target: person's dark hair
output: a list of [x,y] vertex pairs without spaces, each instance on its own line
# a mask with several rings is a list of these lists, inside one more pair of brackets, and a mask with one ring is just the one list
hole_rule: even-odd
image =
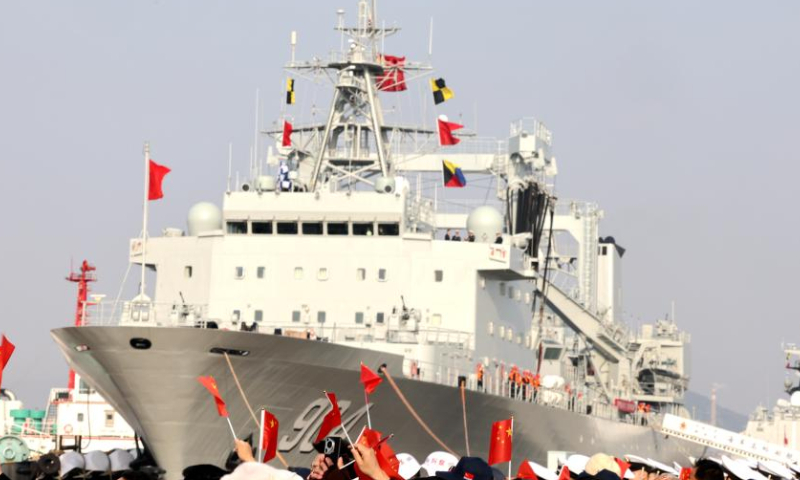
[[694,475],[697,480],[724,480],[724,473],[721,466],[717,463],[708,459],[698,459],[695,464],[695,473]]

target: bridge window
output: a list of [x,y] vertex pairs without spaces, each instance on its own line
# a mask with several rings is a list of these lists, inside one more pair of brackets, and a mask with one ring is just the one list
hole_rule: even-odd
[[193,269],[192,266],[185,266],[184,269],[184,274],[185,278],[192,278],[193,273]]
[[273,234],[273,223],[270,221],[267,222],[263,221],[255,222],[255,221],[251,223],[252,234]]
[[323,226],[322,222],[302,222],[302,231],[303,235],[323,235]]
[[381,324],[383,324],[385,319],[384,312],[377,312],[376,315],[376,323]]
[[236,267],[235,268],[235,277],[236,279],[240,279],[244,278],[245,274],[245,270],[243,266],[238,266]]
[[399,236],[399,223],[378,223],[378,232],[379,236]]
[[277,234],[298,234],[298,226],[297,222],[277,222]]
[[294,272],[294,278],[297,280],[301,280],[303,277],[303,268],[301,267],[295,267]]
[[326,319],[326,312],[324,311],[318,311],[317,316],[317,322],[321,324],[325,323]]
[[382,268],[378,270],[378,281],[382,281],[382,282],[387,280],[387,270]]
[[259,279],[263,279],[265,275],[265,267],[263,266],[258,266],[257,269],[257,278]]
[[259,322],[261,322],[263,319],[263,310],[255,310],[254,313],[254,321]]
[[371,236],[373,233],[373,223],[358,222],[354,222],[352,225],[353,231],[353,235],[360,236]]
[[301,312],[296,310],[294,311],[292,311],[292,322],[295,323],[299,323],[301,319]]
[[327,222],[327,231],[328,235],[348,235],[349,231],[347,222]]
[[355,315],[355,323],[358,324],[363,324],[364,322],[364,313],[362,312],[356,312]]
[[442,282],[443,280],[443,270],[435,270],[434,273],[434,278],[435,282]]
[[364,281],[366,277],[366,273],[365,268],[358,268],[357,271],[357,281]]
[[328,278],[328,269],[323,267],[324,268],[319,268],[317,278],[321,281],[326,281]]
[[227,234],[247,234],[247,221],[227,221]]

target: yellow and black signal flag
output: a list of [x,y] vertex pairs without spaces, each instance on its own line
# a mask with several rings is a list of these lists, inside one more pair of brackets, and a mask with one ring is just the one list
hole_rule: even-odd
[[295,103],[295,93],[294,89],[295,83],[294,79],[288,77],[286,85],[286,104],[291,105]]
[[454,97],[454,94],[452,90],[446,86],[445,81],[442,77],[437,79],[431,79],[431,85],[435,104],[437,105],[446,101]]

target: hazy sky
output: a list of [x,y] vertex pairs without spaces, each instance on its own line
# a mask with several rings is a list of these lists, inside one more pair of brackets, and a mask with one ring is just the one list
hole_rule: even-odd
[[[428,23],[434,17],[434,64],[458,95],[447,108],[472,119],[477,103],[481,134],[506,136],[510,120],[535,115],[553,129],[559,166],[558,195],[598,201],[607,214],[602,229],[628,249],[624,265],[626,311],[636,324],[664,315],[676,300],[678,324],[692,334],[693,390],[707,394],[713,382],[721,384],[720,403],[745,413],[780,396],[783,381],[781,341],[800,341],[796,301],[800,266],[797,141],[800,137],[800,2],[678,1],[663,2],[405,1],[381,1],[380,16],[405,28],[398,37],[387,40],[386,52],[426,59]],[[165,184],[166,198],[151,205],[152,233],[168,226],[184,227],[186,210],[200,199],[220,203],[226,178],[228,142],[235,142],[237,168],[247,169],[246,150],[252,137],[254,89],[262,90],[265,123],[277,118],[290,30],[299,30],[298,59],[324,54],[340,43],[332,29],[336,8],[344,8],[352,20],[356,1],[213,1],[5,0],[0,3],[0,193],[6,217],[1,237],[5,273],[0,276],[0,328],[18,345],[3,382],[31,406],[44,406],[48,388],[67,384],[66,367],[47,331],[73,322],[76,287],[64,281],[71,263],[87,258],[97,265],[100,281],[93,290],[114,297],[126,268],[128,239],[140,232],[142,142],[152,141],[154,159],[174,169]]]

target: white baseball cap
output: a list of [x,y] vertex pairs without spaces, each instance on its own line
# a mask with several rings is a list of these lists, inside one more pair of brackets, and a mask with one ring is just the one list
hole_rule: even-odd
[[448,471],[458,463],[458,458],[448,452],[440,451],[435,451],[428,455],[421,467],[425,469],[429,476],[433,476],[438,471]]
[[396,456],[400,464],[399,466],[398,473],[406,480],[408,480],[415,475],[420,471],[421,466],[417,460],[411,455],[407,453],[398,453]]

